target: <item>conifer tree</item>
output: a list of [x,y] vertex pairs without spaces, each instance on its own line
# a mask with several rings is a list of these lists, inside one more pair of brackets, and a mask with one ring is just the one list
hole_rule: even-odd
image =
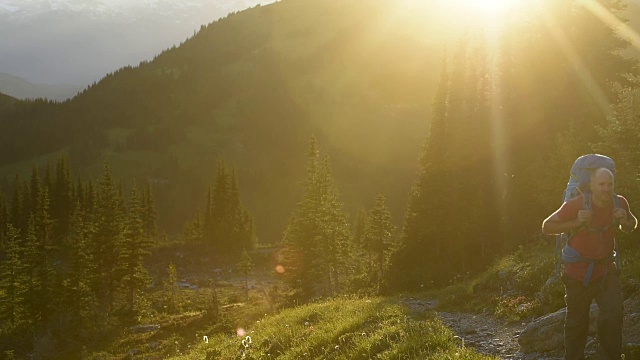
[[308,152],[307,175],[303,200],[297,205],[290,219],[283,241],[286,247],[283,260],[287,281],[301,299],[308,299],[319,296],[330,296],[340,292],[342,286],[353,271],[352,247],[347,214],[343,211],[330,169],[328,157],[320,162],[315,138],[312,137]]
[[230,236],[234,248],[243,248],[247,250],[250,250],[254,248],[254,241],[255,235],[253,225],[253,220],[248,212],[243,206],[240,197],[240,191],[235,169],[235,167],[231,172],[229,188],[227,217],[229,217],[228,221],[232,224]]
[[178,282],[178,277],[176,268],[174,264],[170,263],[168,266],[168,275],[163,288],[167,311],[171,314],[175,313],[180,310],[180,305],[179,300],[177,295],[178,289],[177,280]]
[[203,244],[204,240],[204,231],[205,227],[203,218],[201,213],[199,209],[198,209],[195,216],[193,220],[186,222],[183,228],[183,232],[182,237],[186,243]]
[[95,195],[94,224],[95,228],[95,232],[93,237],[94,253],[99,255],[96,260],[98,279],[98,299],[103,309],[109,311],[112,307],[114,299],[117,282],[118,255],[122,241],[123,226],[122,201],[117,188],[112,177],[109,165],[105,160],[102,174],[98,184]]
[[354,229],[354,241],[357,246],[362,247],[364,242],[364,236],[365,236],[368,219],[367,213],[365,209],[360,209],[357,214],[356,221]]
[[129,309],[133,309],[136,299],[146,287],[150,276],[144,266],[144,257],[149,254],[149,250],[151,243],[145,232],[144,221],[146,210],[143,206],[141,196],[135,184],[134,185],[130,194],[128,211],[122,241],[119,245],[118,261],[120,269],[118,277],[121,281],[127,301]]
[[244,275],[245,279],[245,297],[247,301],[249,300],[248,287],[248,278],[249,274],[253,269],[253,263],[251,258],[248,252],[243,248],[242,256],[237,266],[240,273]]
[[56,173],[53,185],[53,189],[50,190],[51,194],[51,209],[52,217],[55,223],[54,232],[54,238],[59,239],[64,238],[69,230],[69,218],[73,210],[73,183],[71,177],[70,169],[68,161],[65,157],[60,157],[57,162],[56,167]]
[[228,221],[229,211],[229,177],[228,170],[223,160],[218,163],[211,200],[211,239],[213,246],[217,251],[228,252],[230,247],[228,236],[231,232],[232,226]]
[[24,246],[22,262],[25,270],[24,280],[27,285],[27,291],[25,294],[25,302],[28,316],[34,322],[40,322],[44,320],[48,313],[48,305],[46,301],[48,295],[46,289],[49,274],[46,261],[43,261],[42,255],[44,243],[38,237],[35,216],[31,214],[26,231],[26,238]]
[[37,167],[34,166],[32,169],[32,174],[30,180],[29,190],[30,190],[28,199],[29,206],[25,209],[29,214],[34,213],[38,210],[39,202],[41,199],[41,194],[43,190],[40,180]]
[[390,283],[397,288],[413,288],[436,281],[432,269],[440,269],[440,275],[444,277],[447,256],[446,241],[449,231],[446,219],[451,180],[453,169],[449,163],[451,142],[449,137],[452,130],[449,125],[451,84],[446,56],[443,61],[438,86],[432,104],[432,118],[429,135],[420,158],[420,166],[415,183],[411,189],[400,240],[400,245],[392,256],[390,271],[388,274]]
[[68,279],[66,291],[67,297],[65,304],[70,307],[70,312],[76,331],[74,335],[81,338],[89,336],[97,331],[99,324],[96,320],[97,302],[95,290],[97,279],[96,265],[95,258],[100,255],[93,253],[91,238],[91,224],[84,221],[84,216],[79,198],[69,219],[70,223],[67,243],[71,247]]
[[81,204],[83,209],[86,214],[93,214],[95,210],[96,202],[96,196],[94,187],[93,182],[94,181],[90,179],[87,185],[84,198],[84,202]]
[[18,174],[16,174],[14,182],[13,197],[12,195],[11,207],[10,220],[13,225],[20,230],[21,229],[24,231],[26,228],[26,222],[27,216],[25,208],[22,186],[22,182]]
[[145,232],[145,236],[149,239],[153,239],[157,234],[157,222],[158,214],[156,210],[150,181],[147,181],[146,187],[143,194],[143,202],[144,216],[143,221]]
[[9,333],[14,329],[21,326],[32,317],[26,305],[29,284],[27,283],[26,272],[28,270],[24,261],[24,256],[19,237],[20,237],[19,230],[8,223],[4,260],[0,264],[0,297],[0,329],[3,329]]
[[34,290],[34,306],[37,310],[38,318],[43,321],[47,320],[54,310],[55,301],[49,301],[53,298],[56,299],[59,295],[60,284],[56,281],[56,274],[53,267],[55,255],[59,248],[55,247],[53,241],[53,221],[50,215],[50,207],[49,192],[48,188],[44,188],[41,192],[37,201],[35,210],[31,217],[27,235],[29,239],[26,241],[33,243],[35,247],[31,261],[32,265],[32,270],[38,286]]
[[391,221],[391,215],[386,204],[386,199],[384,195],[380,194],[376,198],[375,207],[370,211],[369,220],[365,234],[365,245],[375,257],[376,274],[373,274],[373,269],[369,268],[370,278],[376,279],[379,290],[382,285],[382,280],[384,277],[384,269],[388,260],[389,252],[392,244],[393,234],[395,228]]

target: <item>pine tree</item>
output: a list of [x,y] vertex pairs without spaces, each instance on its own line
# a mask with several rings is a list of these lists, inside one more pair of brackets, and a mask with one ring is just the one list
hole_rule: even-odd
[[24,246],[22,262],[25,269],[25,273],[24,280],[27,285],[27,290],[25,294],[25,301],[27,316],[35,323],[44,321],[48,313],[48,303],[46,303],[48,296],[46,289],[49,274],[46,261],[43,261],[42,255],[44,243],[38,237],[35,217],[33,214],[29,219],[26,231],[26,240]]
[[198,209],[194,218],[192,221],[185,223],[183,228],[183,232],[182,237],[186,243],[198,244],[199,245],[203,244],[204,240],[204,233],[205,227],[203,218],[201,213],[199,209]]
[[242,204],[240,197],[240,191],[235,169],[235,167],[231,172],[229,188],[229,197],[227,216],[229,217],[228,221],[232,224],[230,238],[234,247],[239,248],[243,248],[251,251],[255,246],[254,241],[255,235],[253,225],[253,220],[248,212]]
[[391,221],[391,215],[386,204],[386,199],[384,195],[380,194],[376,197],[375,207],[370,211],[368,225],[365,234],[365,240],[366,246],[375,257],[376,271],[375,275],[372,268],[369,269],[370,278],[376,279],[378,289],[382,288],[382,279],[384,279],[384,269],[387,263],[395,229]]
[[66,289],[66,299],[65,304],[70,307],[70,312],[76,331],[74,335],[79,338],[90,337],[98,331],[100,324],[97,314],[97,301],[95,289],[97,278],[96,263],[95,258],[100,254],[94,254],[91,241],[91,224],[85,222],[79,198],[69,219],[69,230],[67,242],[71,248],[70,255],[69,271]]
[[146,287],[150,276],[144,266],[144,259],[150,252],[151,242],[145,232],[144,220],[146,212],[143,207],[141,196],[137,188],[134,184],[130,194],[128,211],[122,240],[118,247],[119,278],[123,287],[127,300],[128,308],[133,310],[136,299]]
[[73,183],[71,177],[70,169],[68,161],[65,157],[60,157],[57,162],[56,167],[56,173],[52,189],[50,190],[51,194],[51,208],[52,218],[55,222],[54,233],[54,238],[61,239],[65,237],[69,230],[69,218],[73,210]]
[[[37,168],[35,165],[32,169],[32,173],[30,181],[28,201],[29,205],[25,210],[30,214],[34,213],[38,210],[39,202],[41,199],[41,194],[43,190],[40,180]],[[24,199],[27,199],[26,195]]]
[[31,315],[26,305],[28,288],[26,274],[27,269],[24,260],[23,250],[21,247],[19,230],[8,223],[4,260],[0,264],[0,306],[0,329],[4,329],[7,333],[11,333],[13,329],[19,327],[29,321]]
[[57,302],[49,300],[59,298],[59,290],[61,285],[56,277],[54,266],[55,255],[60,249],[53,244],[53,221],[50,214],[50,207],[49,192],[48,188],[44,188],[37,199],[36,208],[30,219],[27,236],[31,238],[26,241],[35,245],[31,268],[36,279],[37,287],[33,290],[35,291],[33,299],[37,310],[38,318],[45,322],[53,313]]
[[178,277],[176,268],[174,264],[170,263],[168,267],[168,275],[163,288],[167,311],[171,314],[175,313],[180,311],[180,305],[179,300],[177,295],[178,289],[177,280],[178,282]]
[[153,239],[157,234],[157,222],[158,214],[156,210],[151,186],[151,182],[147,181],[147,184],[143,194],[144,222],[145,236],[149,239]]
[[[437,280],[433,269],[439,269],[439,276],[446,278],[448,270],[446,262],[447,254],[446,242],[451,231],[446,220],[450,201],[448,198],[452,190],[448,187],[453,183],[451,179],[453,170],[449,161],[451,149],[449,118],[451,114],[450,108],[451,84],[446,56],[443,61],[439,82],[432,106],[432,118],[429,135],[420,158],[420,168],[417,174],[417,179],[411,190],[399,244],[392,257],[388,281],[395,287],[404,289],[417,287]],[[456,62],[460,62],[461,54],[459,49]],[[432,190],[437,188],[437,193]]]
[[122,242],[123,226],[122,201],[111,174],[109,164],[105,161],[103,168],[103,172],[99,181],[95,196],[94,222],[95,232],[93,237],[94,253],[99,255],[96,259],[96,266],[98,285],[98,299],[104,311],[110,311],[113,305],[116,287],[118,279],[117,274],[120,246]]
[[15,227],[24,231],[26,228],[27,216],[25,208],[22,186],[22,182],[18,174],[16,174],[14,182],[14,186],[13,195],[11,203],[10,217],[10,221]]
[[298,297],[304,300],[319,296],[329,296],[339,293],[346,280],[353,273],[352,243],[347,214],[343,211],[330,169],[328,157],[320,163],[315,138],[311,138],[308,152],[307,175],[303,200],[297,205],[287,227],[284,240],[285,248],[283,260],[287,282],[296,292]]
[[222,159],[218,164],[211,200],[211,231],[212,237],[210,240],[215,250],[228,253],[231,247],[228,241],[228,237],[232,229],[232,224],[228,223],[229,209],[229,177],[228,170]]
[[248,252],[244,248],[243,250],[241,259],[237,265],[237,268],[240,273],[244,275],[245,279],[245,297],[247,301],[249,300],[248,285],[248,278],[249,274],[253,269],[253,263],[251,258]]

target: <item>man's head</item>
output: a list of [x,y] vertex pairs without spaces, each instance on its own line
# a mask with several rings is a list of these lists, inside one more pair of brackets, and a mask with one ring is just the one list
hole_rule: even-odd
[[614,175],[609,169],[605,168],[600,168],[592,172],[591,177],[590,184],[590,188],[592,195],[594,199],[601,203],[607,204],[611,201],[614,190]]

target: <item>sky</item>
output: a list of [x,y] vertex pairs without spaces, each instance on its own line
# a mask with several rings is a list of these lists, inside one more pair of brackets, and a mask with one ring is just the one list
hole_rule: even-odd
[[20,77],[32,83],[47,84],[71,84],[85,87],[93,82],[98,81],[107,74],[127,65],[136,65],[145,60],[150,60],[165,49],[178,45],[193,34],[203,24],[207,24],[234,11],[244,10],[257,4],[268,4],[274,0],[0,0],[0,72]]

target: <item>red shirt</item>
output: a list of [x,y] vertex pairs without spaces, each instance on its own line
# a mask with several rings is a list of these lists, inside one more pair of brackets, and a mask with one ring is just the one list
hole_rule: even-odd
[[[613,202],[607,207],[603,208],[599,208],[596,204],[592,204],[593,217],[590,226],[596,231],[583,230],[574,235],[570,240],[570,246],[577,250],[583,258],[599,260],[610,257],[614,249],[615,241],[614,237],[615,229],[613,225],[613,213],[614,207]],[[581,195],[570,200],[562,205],[557,214],[561,221],[569,221],[577,218],[578,211],[583,209],[583,200]],[[584,280],[589,264],[586,262],[575,262],[573,263],[565,263],[565,274],[580,281]],[[591,279],[592,282],[603,276],[607,267],[613,268],[613,262],[609,263],[596,264]],[[627,200],[623,197],[618,195],[619,202],[619,206],[629,212],[629,207]],[[605,227],[609,227],[604,231],[599,231]]]

